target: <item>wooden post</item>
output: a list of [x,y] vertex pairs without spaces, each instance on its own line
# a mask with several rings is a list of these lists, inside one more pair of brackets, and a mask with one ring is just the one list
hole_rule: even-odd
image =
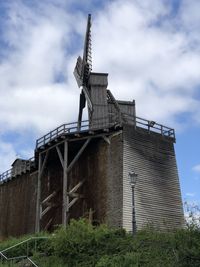
[[62,214],[62,223],[65,227],[67,223],[67,216],[68,210],[69,198],[67,193],[68,183],[68,175],[67,171],[68,159],[68,143],[66,140],[64,143],[64,155],[63,178],[63,197]]
[[42,175],[44,171],[46,163],[48,158],[49,150],[48,150],[45,155],[43,162],[42,161],[42,155],[43,154],[39,153],[38,176],[37,193],[36,213],[35,231],[35,232],[39,232],[40,230],[40,223],[42,210],[41,195],[41,181]]
[[39,156],[39,160],[38,175],[37,191],[37,195],[36,212],[36,219],[35,228],[35,232],[39,232],[40,230],[40,210],[41,194],[41,177],[42,161],[42,157],[40,152]]

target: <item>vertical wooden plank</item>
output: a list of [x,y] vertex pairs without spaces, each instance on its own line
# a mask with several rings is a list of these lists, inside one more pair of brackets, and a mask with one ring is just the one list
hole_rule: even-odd
[[36,212],[36,217],[35,228],[35,232],[39,232],[40,230],[40,219],[41,203],[41,177],[42,161],[42,156],[40,152],[39,157],[39,161],[38,174],[37,191],[37,195]]
[[67,193],[68,183],[68,175],[67,171],[68,159],[68,143],[69,142],[65,141],[64,146],[64,159],[63,176],[63,198],[62,215],[62,223],[65,227],[67,223],[67,214],[69,209],[68,208],[69,201]]

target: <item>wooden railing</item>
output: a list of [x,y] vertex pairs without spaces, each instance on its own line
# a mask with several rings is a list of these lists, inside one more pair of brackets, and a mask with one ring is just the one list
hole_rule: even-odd
[[[168,127],[158,123],[138,117],[131,116],[128,114],[122,113],[122,121],[119,121],[119,117],[115,114],[109,114],[109,116],[95,120],[91,123],[87,120],[82,121],[80,128],[77,121],[69,124],[64,124],[51,131],[45,135],[40,138],[36,140],[36,150],[40,148],[53,140],[57,139],[61,136],[72,133],[78,133],[101,129],[110,128],[117,125],[121,126],[125,123],[133,125],[136,128],[141,128],[145,129],[150,133],[152,132],[157,133],[165,137],[175,140],[175,133],[174,129]],[[1,174],[0,175],[0,183],[1,183],[30,170],[34,165],[34,158],[31,158],[18,167],[15,167]]]
[[14,167],[1,174],[0,175],[0,183],[10,180],[18,175],[21,175],[22,173],[26,173],[26,172],[31,170],[35,165],[35,158],[33,157],[28,160],[24,161],[23,164]]
[[89,130],[96,130],[105,128],[109,128],[120,124],[118,117],[116,114],[110,114],[110,116],[108,117],[102,117],[92,121],[92,123],[91,124],[89,120],[85,120],[81,122],[81,128],[78,123],[79,122],[68,123],[70,124],[64,124],[51,131],[45,135],[40,138],[36,140],[36,149],[37,149],[52,141],[61,136],[66,134],[75,133],[85,132]]
[[83,121],[82,120],[82,125],[80,130],[79,129],[78,122],[75,122],[67,124],[63,124],[60,126],[56,128],[40,138],[36,140],[36,149],[37,149],[58,137],[64,134],[70,133],[74,133],[79,131],[87,130],[89,127],[89,121],[87,120]]
[[[92,122],[92,124],[89,123],[89,120],[82,121],[81,128],[78,127],[78,122],[76,122],[68,124],[64,124],[51,131],[45,135],[40,138],[36,140],[36,149],[40,148],[41,147],[62,135],[68,134],[71,133],[78,133],[90,130],[96,130],[105,128],[109,128],[113,126],[119,124],[123,124],[117,118],[117,116],[115,116],[111,115],[111,117],[103,118],[99,118],[99,119]],[[168,127],[157,123],[153,121],[151,121],[138,117],[134,117],[127,114],[123,113],[122,119],[123,123],[126,122],[135,125],[135,127],[138,127],[146,129],[150,132],[155,132],[162,135],[163,136],[169,137],[175,139],[175,134],[174,129]]]
[[150,133],[150,132],[154,132],[162,135],[163,136],[168,137],[174,139],[175,139],[175,130],[172,128],[170,128],[161,124],[154,122],[156,121],[152,121],[139,117],[134,117],[124,113],[123,116],[125,120],[128,124],[131,124],[137,127],[145,129]]

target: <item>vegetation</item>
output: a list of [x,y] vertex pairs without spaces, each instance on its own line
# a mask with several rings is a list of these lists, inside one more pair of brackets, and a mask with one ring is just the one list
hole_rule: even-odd
[[[37,246],[37,250],[35,252],[34,243],[29,243],[29,254],[33,255],[31,258],[41,267],[89,267],[93,266],[98,267],[169,267],[200,267],[200,229],[198,225],[192,223],[188,225],[186,229],[183,229],[172,232],[161,233],[150,228],[140,231],[134,237],[122,229],[113,229],[103,225],[94,227],[85,220],[76,221],[72,220],[69,226],[65,228],[61,227],[52,234],[48,235],[49,239],[41,240]],[[9,252],[9,256],[24,255],[26,248],[24,245],[14,249]],[[20,241],[19,239],[11,239],[0,243],[0,250],[12,245]],[[4,264],[2,267],[10,266]],[[20,240],[28,238],[24,237]]]

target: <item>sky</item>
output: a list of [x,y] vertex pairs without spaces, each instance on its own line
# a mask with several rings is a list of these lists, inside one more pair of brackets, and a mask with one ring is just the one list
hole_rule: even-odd
[[78,55],[82,55],[83,44],[87,17],[88,12],[92,14],[92,45],[93,71],[109,73],[109,88],[117,99],[128,100],[135,99],[137,116],[156,121],[167,126],[175,128],[177,141],[175,147],[182,194],[182,198],[190,203],[200,203],[200,30],[200,0],[194,0],[91,0],[9,0],[5,1],[0,0],[0,173],[6,171],[17,157],[28,158],[33,156],[36,139],[63,123],[77,121],[80,92],[73,76],[73,71]]

